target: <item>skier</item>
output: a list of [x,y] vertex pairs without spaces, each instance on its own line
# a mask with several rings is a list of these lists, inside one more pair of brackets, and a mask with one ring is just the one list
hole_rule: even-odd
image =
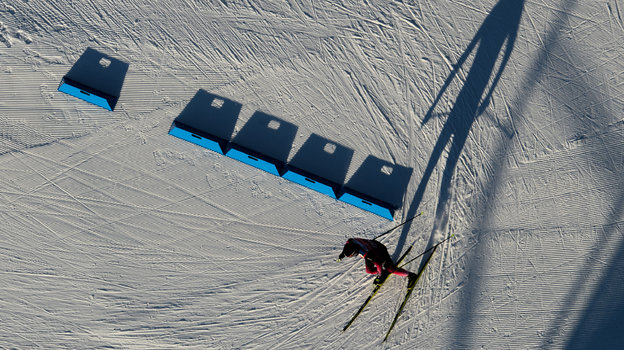
[[416,279],[416,274],[396,266],[390,256],[385,245],[375,240],[371,240],[362,238],[349,238],[337,260],[340,263],[344,257],[353,257],[360,254],[365,260],[366,272],[378,276],[375,280],[375,284],[377,284],[385,279],[390,272],[399,276],[408,277],[410,281]]

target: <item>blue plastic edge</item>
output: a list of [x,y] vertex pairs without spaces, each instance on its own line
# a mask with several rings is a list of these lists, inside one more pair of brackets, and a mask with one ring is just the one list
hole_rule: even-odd
[[169,134],[176,137],[197,145],[203,147],[220,154],[224,154],[219,143],[215,141],[203,137],[195,134],[189,131],[174,126],[170,129]]
[[375,214],[385,218],[392,221],[393,219],[392,211],[388,208],[371,202],[367,200],[352,194],[345,192],[338,198],[339,200],[357,207]]
[[112,109],[109,104],[107,100],[104,98],[91,93],[87,92],[76,87],[68,84],[64,83],[58,87],[58,91],[62,92],[80,99],[103,108],[112,111]]
[[258,156],[249,154],[232,146],[226,153],[225,155],[231,158],[265,171],[279,177],[280,175],[279,171],[276,164],[270,162],[262,159]]
[[336,193],[332,187],[328,185],[322,183],[316,180],[301,174],[300,174],[293,170],[288,170],[281,176],[288,180],[321,193],[329,196],[335,199],[337,199]]

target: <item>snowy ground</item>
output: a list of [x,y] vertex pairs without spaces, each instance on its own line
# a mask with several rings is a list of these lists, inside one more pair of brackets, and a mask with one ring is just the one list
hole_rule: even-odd
[[[217,1],[174,0],[90,1],[0,0],[0,348],[80,348],[337,349],[618,348],[624,340],[624,118],[624,0],[350,1]],[[291,156],[311,132],[319,134],[356,150],[350,174],[366,156],[373,155],[414,169],[403,205],[392,222],[167,135],[171,123],[199,88],[243,103],[238,130],[256,109],[276,115],[300,127]],[[348,332],[340,331],[371,289],[372,277],[365,275],[362,261],[334,262],[347,236],[371,238],[421,210],[426,214],[384,239],[394,257],[414,242],[416,252],[453,233],[455,238],[438,250],[388,342],[381,342],[403,294],[405,279],[392,277]],[[56,91],[59,82],[88,46],[131,64],[117,108],[112,113]]]

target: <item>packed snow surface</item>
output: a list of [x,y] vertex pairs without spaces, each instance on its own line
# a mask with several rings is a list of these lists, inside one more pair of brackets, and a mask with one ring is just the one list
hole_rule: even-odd
[[[624,0],[346,1],[283,0],[259,1],[194,0],[122,1],[0,0],[0,348],[28,348],[371,349],[505,349],[618,348],[624,339]],[[243,104],[235,132],[257,111],[270,113],[299,127],[290,158],[313,132],[355,150],[347,178],[371,155],[414,170],[394,223],[167,134],[172,122],[200,88]],[[406,279],[392,276],[348,331],[340,331],[373,288],[360,258],[334,262],[348,237],[371,238],[421,211],[425,214],[382,238],[395,258],[414,242],[413,256],[452,234],[456,235],[436,251],[388,342],[381,342],[405,291]],[[111,112],[57,91],[60,80],[88,47],[130,64],[116,109]],[[417,270],[422,260],[416,259],[407,268]]]

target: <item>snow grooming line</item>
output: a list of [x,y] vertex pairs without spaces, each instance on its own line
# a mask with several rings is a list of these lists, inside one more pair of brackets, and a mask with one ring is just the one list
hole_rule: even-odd
[[241,104],[212,94],[200,89],[173,122],[169,134],[288,180],[385,218],[393,221],[394,213],[401,205],[413,169],[391,163],[369,155],[351,177],[348,183],[344,183],[353,155],[353,150],[313,133],[288,163],[288,157],[297,132],[297,126],[274,116],[261,112],[257,110],[232,140],[234,128],[241,110]]

